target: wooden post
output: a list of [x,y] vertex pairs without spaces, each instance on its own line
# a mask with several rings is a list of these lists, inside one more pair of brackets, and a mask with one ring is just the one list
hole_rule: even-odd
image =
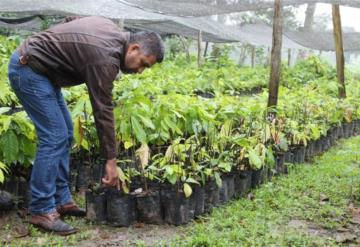
[[256,50],[255,46],[252,46],[251,49],[251,67],[254,68],[255,66],[255,60],[256,54]]
[[198,35],[198,67],[200,68],[202,64],[202,32],[203,31],[199,30]]
[[346,98],[345,81],[344,68],[345,64],[344,57],[344,51],[343,46],[342,31],[341,22],[340,9],[339,5],[332,5],[333,30],[335,44],[336,56],[337,71],[337,75],[339,86],[339,93],[338,97],[341,98]]
[[124,20],[124,18],[120,18],[118,22],[119,29],[123,31],[124,29],[124,23],[125,25]]
[[308,4],[305,15],[304,28],[305,31],[311,31],[312,29],[313,24],[314,20],[314,16],[316,9],[316,3],[312,4]]
[[206,42],[204,51],[204,55],[202,56],[206,57],[207,55],[208,48],[209,42]]
[[271,50],[269,46],[267,49],[268,56],[267,59],[267,65],[270,66],[271,62]]
[[288,67],[292,66],[291,65],[291,50],[289,47],[288,52]]
[[[272,107],[277,105],[278,95],[278,91],[280,78],[281,60],[282,36],[282,15],[281,0],[275,0],[274,7],[273,33],[272,49],[271,54],[271,65],[270,63],[271,69],[270,73],[269,88],[268,107]],[[271,112],[270,116],[274,117],[276,112]]]
[[186,54],[186,58],[189,63],[191,59],[190,57],[190,54],[188,46],[187,46],[185,41],[183,37],[182,36],[178,36],[179,39],[182,44],[184,51]]

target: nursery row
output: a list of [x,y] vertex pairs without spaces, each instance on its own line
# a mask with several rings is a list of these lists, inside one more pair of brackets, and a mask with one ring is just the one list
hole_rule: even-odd
[[313,156],[317,155],[328,150],[340,138],[347,138],[353,135],[360,133],[360,120],[352,124],[344,124],[341,126],[333,128],[328,131],[327,135],[316,141],[312,141],[305,147],[293,147],[290,151],[277,153],[275,157],[276,161],[274,166],[264,167],[258,170],[250,169],[242,167],[238,169],[234,167],[230,172],[221,174],[222,183],[219,186],[215,181],[210,179],[203,184],[198,184],[193,187],[193,193],[189,196],[182,190],[183,184],[177,183],[173,185],[166,183],[159,183],[149,182],[147,190],[143,190],[144,186],[141,181],[133,181],[130,193],[126,194],[115,189],[107,189],[101,188],[88,191],[86,195],[87,218],[98,223],[106,223],[113,226],[128,226],[137,221],[152,224],[160,224],[165,223],[177,225],[186,224],[191,220],[208,212],[214,207],[218,206],[225,203],[235,197],[240,197],[245,195],[251,189],[269,180],[275,175],[279,175],[283,173],[287,173],[287,166],[292,163],[296,164],[311,160]]

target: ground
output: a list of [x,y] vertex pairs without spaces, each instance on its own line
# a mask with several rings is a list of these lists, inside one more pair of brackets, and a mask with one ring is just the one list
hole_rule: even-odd
[[0,245],[9,246],[137,246],[360,246],[360,136],[343,141],[322,156],[315,159],[313,163],[291,166],[289,175],[276,178],[250,193],[246,198],[235,200],[224,206],[217,208],[211,213],[186,226],[180,227],[166,226],[155,226],[138,224],[128,228],[112,228],[105,226],[92,225],[84,220],[69,218],[68,222],[80,228],[81,232],[72,236],[62,237],[42,233],[26,224],[15,212],[0,217]]

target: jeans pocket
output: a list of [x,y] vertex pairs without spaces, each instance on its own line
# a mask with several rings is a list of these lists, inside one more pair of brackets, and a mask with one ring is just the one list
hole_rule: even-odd
[[39,97],[46,98],[56,98],[56,92],[54,87],[50,81],[46,76],[41,75],[34,72],[29,68],[27,68],[27,76],[26,81],[21,81],[21,89],[24,91],[30,92],[35,95]]
[[19,90],[20,86],[20,74],[12,70],[9,70],[8,76],[10,83],[11,88],[15,90]]

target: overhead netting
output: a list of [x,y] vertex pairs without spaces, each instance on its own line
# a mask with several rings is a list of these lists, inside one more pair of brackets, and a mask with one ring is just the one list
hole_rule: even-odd
[[[79,0],[75,1],[67,0],[58,1],[40,0],[0,0],[0,13],[10,16],[6,18],[0,18],[0,27],[30,30],[41,30],[41,16],[55,15],[64,17],[68,15],[86,16],[91,15],[99,15],[121,22],[125,27],[140,30],[150,30],[165,34],[175,34],[196,39],[200,30],[204,41],[213,42],[239,42],[259,46],[271,46],[272,38],[271,13],[274,1],[258,0],[146,0]],[[315,12],[316,3],[338,4],[358,9],[360,17],[360,0],[326,0],[320,1],[312,0],[283,0],[284,18],[283,47],[295,49],[311,49],[325,51],[334,51],[334,41],[331,23],[331,13],[319,21],[328,22],[327,27],[323,22],[316,26],[314,21],[316,17]],[[360,51],[360,30],[355,28],[348,28],[343,31],[344,50],[353,52]],[[295,22],[291,19],[300,16],[305,16],[304,23]],[[291,12],[298,12],[295,16],[285,16]],[[313,6],[313,13],[309,13],[309,6]],[[22,21],[19,20],[18,15],[22,15]],[[24,17],[32,16],[27,21]],[[321,4],[318,8],[323,8],[324,4]],[[355,24],[360,21],[354,20]]]
[[[148,11],[170,15],[179,16],[205,16],[246,11],[250,10],[254,11],[268,8],[272,8],[274,4],[273,0],[179,0],[119,0],[117,1],[128,5],[134,7]],[[360,1],[356,0],[282,0],[282,6],[293,6],[303,4],[323,3],[338,4],[353,7],[360,7]]]

